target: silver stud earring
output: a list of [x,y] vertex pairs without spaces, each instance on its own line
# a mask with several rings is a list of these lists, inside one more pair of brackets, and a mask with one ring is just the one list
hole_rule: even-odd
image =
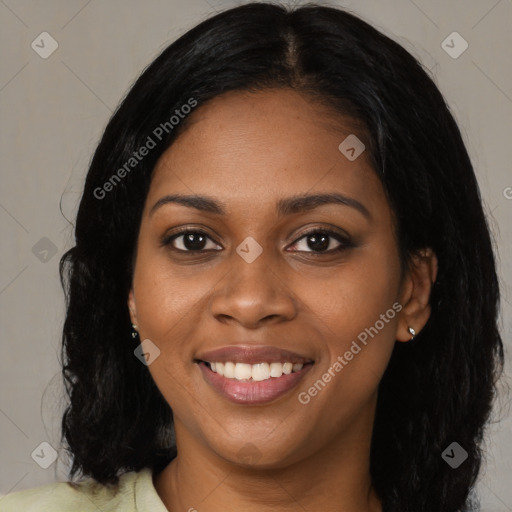
[[415,340],[414,339],[416,336],[416,332],[412,327],[408,327],[408,330],[411,335],[411,337],[409,341]]
[[132,331],[131,335],[133,339],[137,338],[139,334],[138,335],[137,326],[134,324],[132,324]]

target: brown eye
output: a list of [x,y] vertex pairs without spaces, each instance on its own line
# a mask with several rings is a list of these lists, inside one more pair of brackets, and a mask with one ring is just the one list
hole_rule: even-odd
[[315,230],[304,234],[302,237],[295,241],[292,247],[299,252],[329,253],[345,249],[352,246],[351,242],[347,237],[335,232],[323,230]]
[[[216,249],[216,247],[220,247],[205,233],[201,231],[196,231],[188,230],[168,236],[163,242],[164,245],[170,245],[174,249],[185,252],[190,252],[208,250]],[[207,245],[210,241],[210,246]]]

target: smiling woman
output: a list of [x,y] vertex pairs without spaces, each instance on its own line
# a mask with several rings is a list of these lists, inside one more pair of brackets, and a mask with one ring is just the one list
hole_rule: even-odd
[[[250,4],[210,17],[171,45],[145,70],[110,121],[91,163],[76,223],[76,245],[62,258],[61,273],[68,300],[63,340],[63,370],[70,401],[62,422],[63,436],[72,459],[71,478],[80,473],[88,479],[77,484],[60,483],[12,494],[2,501],[3,510],[39,510],[264,511],[453,512],[479,509],[471,493],[480,469],[481,444],[503,358],[497,324],[498,286],[490,238],[473,169],[455,122],[435,84],[409,52],[356,17],[338,9],[310,6],[290,10],[269,4]],[[137,166],[100,199],[96,192],[190,96],[198,103],[137,162]]]

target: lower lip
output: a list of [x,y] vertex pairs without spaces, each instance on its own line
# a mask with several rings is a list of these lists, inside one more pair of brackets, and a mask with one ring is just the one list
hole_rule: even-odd
[[217,373],[212,371],[206,363],[200,361],[199,366],[205,379],[219,394],[231,401],[238,404],[262,404],[270,402],[285,394],[295,387],[299,382],[311,368],[313,364],[304,365],[300,371],[291,373],[287,375],[284,374],[280,377],[272,377],[263,381],[240,381],[236,379],[225,378]]

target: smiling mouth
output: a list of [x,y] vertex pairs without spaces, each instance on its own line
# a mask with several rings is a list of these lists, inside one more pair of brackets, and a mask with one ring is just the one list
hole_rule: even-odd
[[284,362],[263,362],[255,364],[237,363],[229,361],[223,362],[198,361],[204,364],[213,372],[228,379],[232,379],[240,381],[253,382],[265,381],[270,379],[277,378],[294,373],[298,373],[306,366],[314,364],[313,362],[300,363]]
[[315,362],[310,356],[273,345],[263,345],[245,342],[225,346],[198,353],[194,360],[200,370],[205,383],[219,395],[231,402],[246,405],[260,405],[267,404],[291,392],[302,381],[313,366]]
[[227,400],[240,405],[265,405],[289,393],[298,385],[315,363],[311,361],[301,363],[281,362],[263,362],[254,364],[229,362],[210,362],[202,360],[196,360],[206,383]]

